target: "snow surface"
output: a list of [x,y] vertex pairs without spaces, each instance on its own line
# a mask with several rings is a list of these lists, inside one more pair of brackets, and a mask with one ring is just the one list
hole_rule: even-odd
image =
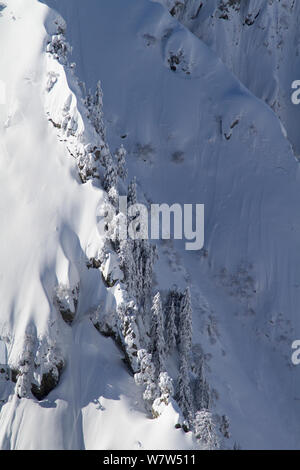
[[[158,420],[149,419],[142,404],[141,395],[122,360],[122,354],[111,340],[101,337],[90,321],[90,310],[102,304],[104,311],[114,303],[113,297],[104,286],[99,270],[88,270],[86,264],[87,256],[93,254],[101,242],[96,225],[97,208],[103,197],[103,192],[90,182],[84,185],[80,183],[75,162],[58,138],[55,129],[48,119],[47,111],[54,117],[61,114],[66,102],[77,113],[76,99],[63,67],[46,55],[46,45],[49,38],[45,25],[53,25],[54,14],[45,6],[35,0],[9,0],[0,18],[0,42],[6,45],[0,60],[1,80],[5,83],[7,100],[0,108],[1,178],[1,291],[2,303],[0,323],[0,337],[8,344],[9,366],[15,366],[23,350],[26,332],[36,336],[42,341],[55,341],[67,362],[59,386],[42,401],[24,398],[20,399],[7,387],[8,400],[0,410],[0,449],[65,449],[190,448],[195,446],[190,433],[186,434],[174,427],[178,419],[178,412],[170,406]],[[57,314],[53,299],[56,286],[62,284],[73,288],[80,281],[80,294],[76,320],[71,329]],[[57,75],[55,100],[51,99],[47,87],[49,72]],[[84,122],[78,113],[75,121],[83,132]]]
[[[246,2],[238,0],[232,2],[225,0],[184,0],[185,7],[178,10],[177,16],[180,21],[214,50],[226,65],[252,93],[267,103],[278,115],[287,131],[288,138],[298,159],[300,152],[300,145],[298,127],[300,108],[291,102],[291,84],[299,75],[299,50],[300,44],[299,23],[300,3],[294,0],[270,1],[251,0]],[[156,0],[164,5],[169,6],[169,0]]]
[[[175,283],[181,287],[191,284],[194,306],[194,345],[201,345],[207,356],[207,379],[215,390],[214,411],[229,416],[231,437],[228,447],[236,443],[243,448],[299,448],[299,371],[290,362],[292,340],[297,339],[300,326],[298,311],[300,301],[300,261],[299,166],[279,119],[269,106],[245,87],[222,62],[213,50],[170,15],[161,4],[147,0],[46,0],[47,5],[61,13],[68,26],[67,38],[72,46],[77,76],[93,89],[100,77],[104,92],[104,106],[109,142],[113,149],[123,142],[128,152],[129,176],[137,175],[140,200],[162,203],[205,203],[205,249],[198,253],[184,251],[184,241],[160,244],[156,275],[157,287],[163,291]],[[85,262],[101,241],[96,228],[96,208],[105,195],[91,183],[80,185],[75,164],[47,117],[48,110],[59,115],[70,94],[75,106],[78,89],[59,64],[52,64],[45,55],[47,34],[54,14],[36,0],[6,0],[7,7],[0,14],[0,42],[6,45],[0,60],[0,77],[7,86],[7,104],[0,105],[1,187],[1,299],[0,336],[7,340],[10,365],[17,361],[28,325],[41,338],[48,337],[56,341],[67,359],[59,386],[42,402],[9,396],[0,413],[0,448],[106,448],[191,448],[195,445],[190,434],[174,428],[178,416],[171,405],[159,420],[150,420],[144,410],[140,393],[122,362],[122,355],[112,341],[100,336],[89,320],[89,311],[100,303],[108,313],[115,303],[113,293],[105,287],[97,270],[86,270]],[[79,306],[72,329],[59,318],[52,301],[54,288],[59,282],[72,287],[80,282]],[[45,90],[49,71],[59,73],[56,99],[52,102]],[[180,65],[172,72],[168,58],[180,53]],[[265,64],[264,55],[257,52],[257,69]],[[79,128],[83,131],[85,124],[78,115]],[[287,21],[297,26],[291,15]],[[282,85],[289,86],[289,77]]]

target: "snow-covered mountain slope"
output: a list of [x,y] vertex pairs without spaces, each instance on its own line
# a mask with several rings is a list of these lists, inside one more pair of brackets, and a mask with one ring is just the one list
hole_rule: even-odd
[[[144,0],[88,1],[89,8],[75,0],[71,2],[50,0],[48,4],[58,9],[68,23],[68,37],[74,48],[73,54],[79,77],[92,87],[100,76],[105,95],[105,111],[111,145],[116,146],[122,141],[129,152],[128,163],[131,175],[137,175],[141,193],[154,202],[205,203],[205,253],[185,252],[183,243],[175,242],[175,253],[169,244],[161,245],[156,284],[166,289],[171,279],[180,284],[191,283],[194,301],[194,342],[202,345],[208,357],[209,381],[217,390],[216,409],[230,417],[232,437],[243,447],[298,448],[298,400],[299,372],[290,363],[291,341],[298,335],[299,275],[299,168],[279,121],[270,108],[244,88],[207,46],[171,17],[159,4]],[[173,55],[177,58],[176,71],[171,69]]]
[[252,93],[267,103],[280,118],[285,127],[296,156],[300,155],[300,145],[298,127],[300,108],[291,102],[291,86],[293,81],[299,78],[299,48],[300,44],[299,25],[300,4],[296,0],[270,1],[250,0],[246,1],[234,0],[158,0],[191,31],[213,49],[226,65]]
[[[100,305],[103,312],[110,312],[116,303],[113,296],[103,283],[100,271],[86,268],[87,256],[93,256],[102,242],[96,225],[97,208],[103,199],[105,193],[91,182],[81,184],[76,163],[71,154],[76,145],[84,147],[85,140],[93,139],[91,127],[81,110],[80,92],[71,72],[46,51],[51,35],[62,21],[44,5],[35,0],[9,0],[1,11],[0,22],[1,44],[5,44],[0,61],[1,79],[6,88],[6,100],[0,107],[1,179],[1,292],[0,339],[7,347],[11,379],[19,373],[16,385],[0,376],[0,449],[68,449],[191,448],[195,445],[192,436],[174,428],[178,420],[178,412],[170,405],[158,420],[149,420],[141,399],[141,393],[123,362],[123,355],[111,339],[104,339],[94,327],[90,319],[91,310]],[[59,285],[71,313],[72,294],[77,301],[76,317],[72,328],[63,321],[54,298]],[[34,392],[38,398],[51,388],[61,372],[60,384],[40,402],[30,392],[31,382],[42,385]],[[58,133],[58,127],[67,117],[76,133],[70,131],[70,126]]]
[[[260,88],[248,90],[208,46],[170,15],[161,4],[147,0],[46,0],[46,4],[60,13],[67,23],[67,38],[73,49],[72,59],[77,63],[76,76],[92,89],[101,78],[104,94],[104,109],[108,141],[111,148],[124,144],[128,152],[129,179],[137,175],[139,200],[160,203],[205,203],[205,248],[198,253],[186,251],[184,241],[160,243],[155,272],[156,288],[164,294],[176,283],[180,289],[191,286],[193,305],[193,351],[204,351],[206,375],[210,386],[212,411],[229,417],[231,438],[225,441],[228,448],[236,443],[243,448],[299,448],[299,372],[290,362],[291,341],[297,338],[300,327],[298,316],[300,262],[299,167],[280,121],[268,105],[261,100]],[[87,145],[96,139],[84,112],[80,89],[70,69],[46,51],[50,37],[62,23],[53,12],[36,0],[6,0],[0,18],[1,42],[7,46],[0,60],[0,78],[6,83],[7,101],[0,106],[1,158],[1,214],[4,221],[1,237],[1,296],[0,335],[8,347],[10,369],[22,368],[16,387],[7,380],[0,415],[0,448],[163,448],[188,449],[196,446],[192,435],[174,427],[180,417],[172,401],[158,419],[149,419],[138,389],[122,360],[123,355],[112,340],[99,335],[90,320],[91,313],[98,305],[107,316],[115,310],[118,294],[117,288],[104,285],[99,269],[87,269],[87,262],[103,243],[96,226],[97,208],[107,195],[92,179],[81,185],[73,150],[85,156]],[[25,366],[32,361],[36,364],[34,374],[40,379],[44,373],[61,374],[59,383],[41,402],[32,396],[19,399],[13,388],[23,391],[33,372]],[[54,300],[58,286],[63,286],[69,306],[76,299],[76,315],[71,327],[63,321]],[[175,368],[171,358],[168,365],[170,375]],[[244,69],[241,53],[240,70]]]

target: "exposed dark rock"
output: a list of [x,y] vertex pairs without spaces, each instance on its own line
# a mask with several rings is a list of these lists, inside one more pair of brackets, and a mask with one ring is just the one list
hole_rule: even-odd
[[40,385],[32,383],[31,391],[37,400],[41,401],[58,385],[63,367],[63,362],[60,362],[59,364],[50,369],[48,373],[43,374]]

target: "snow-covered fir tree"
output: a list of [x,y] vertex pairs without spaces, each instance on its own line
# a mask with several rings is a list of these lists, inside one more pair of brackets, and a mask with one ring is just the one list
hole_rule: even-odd
[[153,280],[153,268],[156,257],[156,247],[148,242],[148,240],[134,240],[128,239],[120,242],[120,251],[121,267],[124,273],[124,279],[129,293],[136,299],[138,304],[142,311],[146,309],[147,302],[151,293]]
[[116,167],[111,157],[112,156],[107,156],[105,163],[105,171],[103,181],[103,186],[104,190],[108,192],[113,188],[117,188],[118,179],[118,175]]
[[155,367],[152,361],[152,355],[148,353],[144,348],[138,351],[137,355],[140,366],[140,371],[133,376],[137,385],[146,387],[143,394],[144,399],[148,405],[148,410],[150,411],[152,407],[153,402],[159,396],[159,392],[155,377],[156,375],[155,371]]
[[120,304],[117,308],[117,324],[118,336],[120,340],[124,350],[129,367],[134,371],[138,370],[138,365],[137,354],[139,342],[139,333],[136,321],[137,317],[138,310],[136,305],[133,300],[129,302]]
[[180,302],[179,321],[179,342],[180,352],[187,360],[191,351],[192,341],[192,315],[191,296],[189,286],[185,290]]
[[157,375],[161,372],[165,371],[165,345],[164,334],[163,330],[164,324],[162,304],[160,293],[159,292],[154,296],[153,300],[151,312],[152,313],[151,324],[151,341],[152,351],[151,349],[154,364],[157,372]]
[[167,372],[161,372],[159,375],[159,379],[158,384],[161,394],[162,395],[173,396],[174,394],[173,380],[170,377]]
[[194,419],[194,431],[196,439],[198,440],[202,448],[206,450],[218,450],[220,447],[220,443],[215,422],[211,412],[206,409],[204,409],[197,412]]
[[193,381],[192,386],[194,401],[196,409],[208,409],[210,404],[210,397],[209,386],[205,377],[204,367],[204,363],[203,358],[200,358],[195,371],[195,377]]
[[118,177],[122,180],[125,180],[127,176],[126,159],[127,152],[123,145],[122,145],[116,150],[115,155],[117,170]]
[[36,338],[34,334],[30,331],[29,327],[26,332],[23,348],[22,354],[20,357],[18,367],[18,374],[16,386],[16,393],[19,398],[23,398],[31,396],[31,385],[33,378],[34,360],[36,344]]
[[135,176],[128,186],[127,202],[128,208],[132,205],[136,204],[137,202],[137,188],[136,179]]
[[160,391],[160,396],[154,402],[152,406],[152,413],[155,418],[161,415],[165,408],[169,403],[174,394],[173,382],[167,372],[160,372],[158,382],[158,387]]
[[189,366],[187,360],[183,354],[180,359],[180,369],[178,381],[177,388],[176,398],[185,418],[190,422],[193,411],[193,401],[190,384],[190,377]]
[[103,114],[103,93],[101,83],[99,80],[97,83],[95,94],[93,96],[90,91],[86,98],[85,103],[88,113],[88,117],[97,133],[101,138],[104,143],[105,141],[105,128]]
[[71,47],[70,46],[67,42],[65,36],[63,32],[60,33],[52,36],[51,40],[52,41],[48,43],[47,48],[47,52],[53,55],[55,59],[59,61],[62,65],[67,65],[68,61],[68,55],[71,51]]
[[165,312],[166,313],[165,330],[166,345],[166,349],[169,354],[176,348],[177,342],[177,337],[178,333],[176,323],[176,316],[177,312],[176,305],[176,297],[173,291],[171,291],[168,296]]

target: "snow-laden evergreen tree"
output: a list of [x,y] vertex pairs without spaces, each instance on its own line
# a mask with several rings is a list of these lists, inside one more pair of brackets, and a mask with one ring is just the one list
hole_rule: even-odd
[[95,92],[94,96],[89,92],[86,98],[85,103],[88,113],[88,117],[95,129],[97,133],[101,138],[104,143],[105,141],[105,128],[103,114],[103,94],[100,80],[98,81]]
[[157,258],[157,250],[155,245],[151,245],[148,240],[138,240],[139,244],[139,261],[138,263],[140,276],[142,276],[142,283],[140,293],[140,298],[143,309],[145,310],[147,306],[147,300],[149,297],[152,289],[153,281],[153,272],[154,264]]
[[186,288],[181,298],[179,306],[179,316],[178,327],[179,343],[180,365],[180,369],[177,392],[178,402],[186,419],[191,423],[193,408],[193,400],[190,377],[190,361],[192,341],[192,313],[190,289]]
[[134,254],[134,241],[128,238],[128,239],[120,241],[119,255],[121,261],[120,265],[124,273],[124,278],[129,295],[135,296],[136,288],[136,270]]
[[229,439],[230,437],[230,430],[229,432],[230,424],[229,419],[226,415],[222,415],[220,421],[220,428],[219,428],[221,433],[225,438]]
[[[136,305],[133,300],[129,302],[120,304],[117,308],[117,329],[118,337],[120,340],[126,355],[127,362],[133,372],[137,371],[139,367],[138,351],[139,343],[139,333],[136,321],[138,311]],[[142,364],[141,369],[146,367],[146,358],[143,363],[143,356],[141,356],[140,361]],[[150,368],[147,372],[150,373]]]
[[113,188],[117,188],[118,179],[118,175],[116,167],[110,155],[108,155],[105,162],[105,171],[103,181],[103,186],[104,190],[108,192]]
[[204,367],[204,363],[203,359],[200,359],[197,369],[195,371],[196,376],[193,382],[193,391],[194,401],[196,409],[208,409],[210,404],[210,397],[209,386],[205,377]]
[[159,379],[158,384],[161,394],[164,395],[172,396],[174,395],[174,391],[173,382],[171,378],[169,376],[167,372],[161,372],[159,376]]
[[220,442],[218,436],[216,426],[212,414],[209,410],[205,409],[204,410],[198,411],[195,416],[194,421],[194,430],[195,436],[199,442],[202,448],[206,450],[218,450],[220,447]]
[[165,324],[166,326],[165,330],[166,346],[166,350],[169,354],[176,348],[177,340],[177,335],[178,333],[176,323],[176,315],[177,311],[176,306],[176,297],[173,291],[171,291],[168,296],[166,308],[165,310],[166,314],[166,320]]
[[184,355],[182,355],[180,359],[180,370],[177,388],[176,398],[185,418],[190,422],[193,412],[193,401],[190,384],[190,378],[189,365]]
[[121,267],[124,273],[124,278],[129,294],[135,298],[140,309],[144,311],[152,289],[153,277],[153,267],[156,257],[156,247],[152,245],[146,240],[132,240],[129,238],[120,242],[120,251]]
[[126,157],[127,153],[126,150],[122,144],[116,151],[115,154],[116,163],[117,169],[117,173],[120,179],[125,180],[127,176],[126,161]]
[[47,48],[47,52],[53,55],[53,57],[63,65],[67,65],[68,63],[68,55],[71,51],[71,47],[70,46],[67,42],[64,33],[58,33],[60,34],[53,35],[51,39],[51,42],[48,43]]
[[157,376],[161,372],[165,372],[165,345],[164,334],[163,330],[164,324],[162,304],[160,293],[159,292],[154,296],[153,300],[151,312],[152,313],[151,324],[151,341],[152,351],[151,349],[154,364],[157,372]]
[[31,393],[31,384],[33,379],[34,361],[36,342],[36,338],[34,334],[30,331],[29,327],[26,332],[23,349],[22,355],[20,357],[18,367],[18,376],[16,386],[16,393],[19,398],[23,398],[30,397]]
[[127,202],[128,207],[137,203],[137,189],[136,178],[134,177],[132,181],[130,183],[128,187]]
[[133,376],[137,385],[146,387],[143,395],[144,399],[148,405],[148,410],[150,411],[153,403],[156,398],[158,398],[159,394],[158,388],[156,382],[155,375],[156,377],[155,367],[152,361],[152,355],[148,353],[144,348],[138,351],[137,355],[140,366],[140,371]]
[[154,402],[152,408],[152,413],[155,418],[161,415],[165,408],[169,403],[174,394],[173,382],[167,372],[162,372],[159,374],[158,385],[160,392],[160,396]]
[[192,343],[192,315],[191,296],[189,287],[185,289],[185,290],[180,303],[179,320],[179,340],[180,352],[187,360],[190,354]]

